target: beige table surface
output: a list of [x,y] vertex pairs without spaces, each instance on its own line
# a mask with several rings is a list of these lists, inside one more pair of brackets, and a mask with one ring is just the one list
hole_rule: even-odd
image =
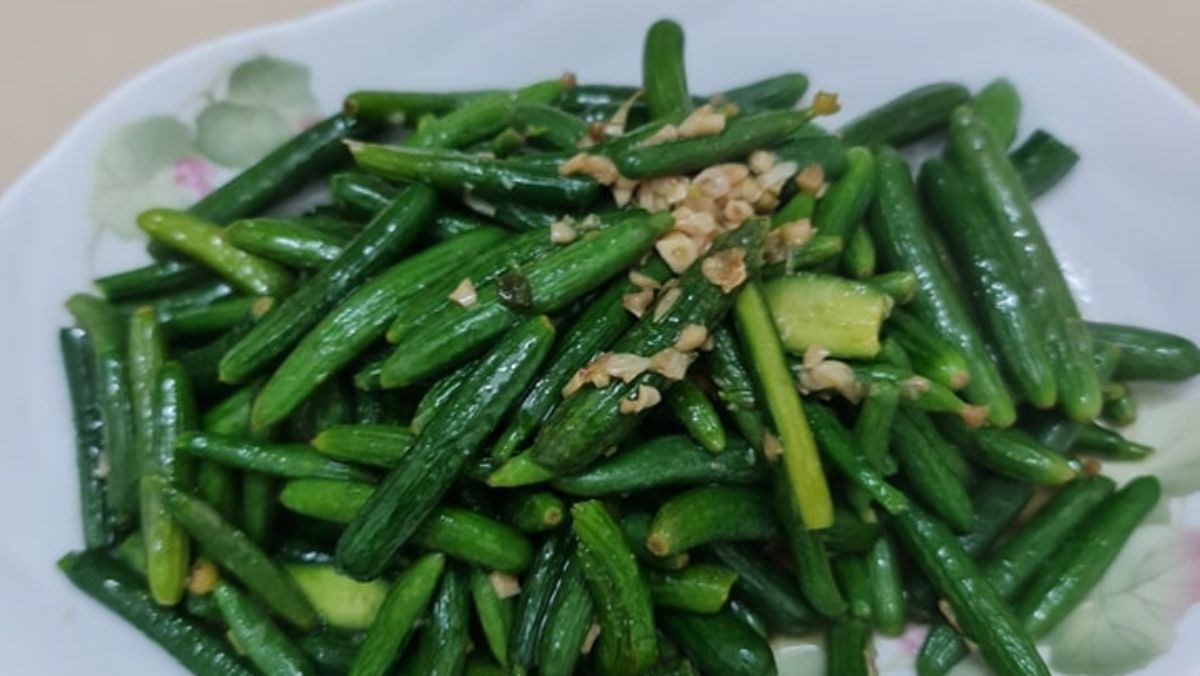
[[[0,90],[6,95],[0,106],[0,129],[5,130],[0,152],[0,190],[41,155],[67,126],[108,91],[146,67],[175,52],[220,35],[333,5],[342,0],[0,0]],[[1097,30],[1175,83],[1192,98],[1200,102],[1200,44],[1192,35],[1200,20],[1200,3],[1195,0],[1046,0]]]

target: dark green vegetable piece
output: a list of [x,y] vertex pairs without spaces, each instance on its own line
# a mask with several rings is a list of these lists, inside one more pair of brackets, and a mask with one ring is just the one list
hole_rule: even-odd
[[[981,563],[982,571],[1002,599],[1009,600],[1051,555],[1063,540],[1082,527],[1089,514],[1113,492],[1113,481],[1103,477],[1094,477],[1069,484]],[[918,656],[919,670],[924,674],[940,674],[946,672],[967,654],[968,650],[948,623],[939,623],[932,628],[925,641]]]
[[629,546],[638,560],[650,568],[662,570],[680,570],[690,562],[690,554],[686,552],[678,552],[664,556],[658,556],[647,547],[647,542],[653,520],[653,515],[646,512],[633,511],[621,516],[620,525],[624,533]]
[[920,180],[922,192],[935,215],[944,239],[958,263],[958,269],[983,326],[1005,369],[1019,394],[1032,405],[1042,408],[1053,406],[1058,396],[1054,366],[1041,334],[1045,328],[1037,308],[1031,301],[1022,277],[1023,262],[1013,257],[1002,235],[983,211],[964,179],[946,162],[934,158],[923,165]]
[[770,77],[728,90],[714,98],[736,105],[740,111],[751,112],[760,110],[789,109],[794,107],[800,100],[808,88],[809,80],[803,73],[791,72]]
[[841,271],[849,277],[859,280],[867,281],[875,274],[877,262],[877,255],[874,243],[870,235],[864,227],[859,226],[855,228],[853,232],[846,241],[846,246],[841,265]]
[[113,543],[114,538],[106,504],[106,481],[96,473],[103,451],[103,434],[99,395],[93,371],[95,363],[89,334],[84,329],[63,329],[59,331],[60,346],[72,409],[76,448],[76,468],[79,485],[81,516],[85,546],[90,549],[104,548]]
[[962,633],[978,645],[986,662],[1000,673],[1026,674],[1048,676],[1049,672],[1024,628],[986,579],[978,567],[944,525],[914,505],[908,511],[891,519],[889,525],[921,570],[948,604]]
[[511,200],[549,208],[584,208],[596,201],[600,195],[601,186],[589,177],[559,175],[558,171],[529,166],[516,161],[488,158],[452,151],[356,143],[349,147],[359,167],[365,171],[394,181],[426,183],[444,191],[468,191],[473,195],[486,199]]
[[450,568],[443,575],[428,616],[428,622],[421,627],[414,651],[402,663],[399,673],[409,676],[456,676],[464,670],[470,643],[468,632],[470,607],[469,594],[464,574],[455,568]]
[[539,144],[560,150],[574,151],[578,146],[579,141],[588,135],[588,122],[558,108],[543,104],[523,104],[515,106],[514,115],[514,125],[523,132],[525,137]]
[[958,421],[943,417],[938,427],[957,445],[969,453],[979,462],[999,473],[1021,480],[1040,485],[1059,485],[1076,477],[1077,469],[1069,460],[1019,430],[1004,430],[990,429],[968,430]]
[[650,593],[619,526],[602,504],[596,501],[576,503],[572,508],[573,530],[578,541],[577,553],[591,594],[596,604],[597,620],[601,629],[596,652],[597,663],[602,673],[618,676],[639,674],[651,666],[658,656],[658,645]]
[[180,523],[171,516],[160,489],[162,479],[183,490],[191,489],[193,481],[193,463],[176,450],[176,440],[197,424],[196,406],[185,374],[177,362],[168,362],[158,368],[153,377],[154,389],[151,394],[153,416],[151,436],[142,459],[143,475],[139,483],[141,530],[145,546],[147,585],[156,601],[162,605],[175,605],[183,596],[191,562],[190,538]]
[[666,400],[676,418],[683,426],[694,440],[711,453],[718,453],[724,450],[727,442],[724,428],[716,409],[705,393],[690,379],[684,379],[671,387],[666,396]]
[[940,454],[905,413],[901,413],[894,421],[890,448],[908,482],[926,505],[947,521],[956,531],[963,532],[969,530],[972,522],[972,508],[969,494],[957,475],[943,462]]
[[450,281],[461,261],[480,255],[504,241],[506,235],[497,229],[489,228],[465,233],[408,258],[381,273],[361,286],[348,297],[342,300],[303,337],[267,382],[255,403],[253,420],[256,427],[267,427],[285,418],[318,386],[336,373],[362,351],[381,337],[407,299],[429,292]]
[[530,381],[548,352],[554,336],[554,329],[545,317],[535,317],[503,337],[481,362],[479,366],[443,411],[434,418],[408,454],[406,460],[390,474],[340,537],[337,554],[339,565],[353,576],[364,579],[376,576],[430,512],[473,454],[492,431],[500,417]]
[[1049,352],[1057,384],[1060,404],[1069,417],[1078,421],[1093,420],[1099,413],[1102,403],[1099,383],[1094,369],[1092,341],[1054,252],[1049,243],[1015,170],[987,126],[970,109],[961,108],[952,117],[950,136],[951,155],[979,196],[980,202],[988,213],[995,231],[1001,234],[1013,259],[1018,260],[1027,293],[1027,298],[1042,321],[1043,340]]
[[1110,424],[1121,427],[1130,425],[1137,421],[1138,413],[1138,403],[1131,390],[1127,385],[1120,383],[1111,383],[1103,389],[1105,400],[1102,410],[1102,418]]
[[761,446],[765,422],[759,407],[754,383],[744,362],[735,338],[727,327],[721,325],[712,334],[713,347],[709,360],[710,375],[717,389],[717,396],[743,437],[754,447]]
[[1080,158],[1075,150],[1044,130],[1037,130],[1009,156],[1029,197],[1033,199],[1045,193],[1058,184],[1074,168]]
[[330,183],[331,194],[335,204],[338,208],[358,218],[369,219],[373,218],[400,194],[402,189],[395,184],[377,177],[357,172],[335,174]]
[[1111,323],[1087,322],[1087,328],[1098,344],[1112,344],[1120,348],[1120,359],[1114,376],[1120,381],[1133,381],[1146,380],[1176,382],[1190,378],[1200,372],[1200,349],[1188,338],[1156,330]]
[[273,298],[266,296],[261,297],[234,297],[216,301],[209,305],[183,308],[177,311],[158,315],[158,319],[164,329],[171,338],[201,336],[223,333],[230,330],[247,320],[263,315],[273,302]]
[[822,453],[853,484],[869,495],[890,513],[898,513],[907,508],[908,501],[904,494],[887,483],[881,473],[875,469],[860,449],[855,447],[855,441],[850,432],[843,427],[832,411],[818,403],[810,403],[805,410],[811,430]]
[[128,378],[124,328],[116,311],[111,305],[91,295],[75,294],[65,304],[78,326],[88,333],[91,340],[93,361],[93,376],[101,423],[101,462],[107,462],[106,487],[105,494],[110,517],[115,527],[122,528],[131,524],[138,507],[138,460],[135,446],[130,384]]
[[1002,148],[1011,146],[1017,134],[1021,109],[1021,100],[1012,82],[1004,78],[997,78],[981,89],[972,99],[969,104],[979,118],[989,126]]
[[708,549],[716,560],[737,574],[733,589],[733,594],[742,599],[764,618],[774,631],[789,635],[805,634],[819,624],[820,619],[804,600],[795,580],[773,562],[766,559],[748,547],[731,543],[714,543]]
[[674,497],[662,504],[652,522],[646,543],[649,550],[657,556],[666,556],[712,542],[772,539],[778,532],[778,524],[769,500],[758,491],[748,488],[725,486],[697,487]]
[[915,274],[908,271],[895,271],[875,275],[863,281],[890,296],[898,304],[905,305],[912,301],[916,293],[918,280]]
[[338,673],[347,673],[364,638],[363,633],[351,633],[327,628],[298,637],[297,642],[299,646],[317,666],[320,670]]
[[294,285],[294,279],[287,270],[278,264],[235,247],[223,237],[220,226],[184,212],[161,209],[153,209],[138,215],[138,226],[155,240],[199,261],[234,286],[247,293],[261,295],[285,295]]
[[313,478],[358,481],[370,481],[371,475],[351,465],[328,458],[305,445],[297,444],[262,444],[243,439],[189,431],[179,436],[176,447],[181,451],[195,457],[222,463],[245,470],[295,479]]
[[[545,371],[534,383],[514,413],[513,419],[493,448],[493,457],[505,460],[512,456],[562,399],[562,390],[573,375],[597,354],[611,345],[616,338],[634,323],[634,317],[624,306],[624,296],[639,292],[640,288],[631,278],[620,278],[613,281],[603,293],[587,306],[559,341]],[[638,269],[637,273],[657,283],[665,282],[671,271],[658,257]]]
[[868,385],[856,418],[853,432],[855,444],[862,455],[879,473],[886,475],[896,472],[895,461],[889,456],[889,441],[892,425],[898,411],[900,402],[900,394],[897,386],[886,382],[877,382]]
[[468,582],[475,614],[489,651],[502,666],[507,666],[507,642],[513,618],[514,602],[511,597],[502,597],[497,590],[498,583],[492,581],[502,574],[498,573],[487,574],[477,566],[468,571]]
[[[670,215],[640,213],[558,250],[522,270],[532,290],[531,309],[535,312],[553,312],[581,297],[635,261],[672,222]],[[456,363],[479,350],[518,321],[518,315],[500,301],[495,285],[490,284],[477,290],[477,301],[466,308],[452,302],[433,317],[427,317],[420,328],[404,336],[398,348],[384,365],[381,380],[384,387],[397,387],[407,385]]]
[[436,204],[436,195],[427,188],[413,186],[408,188],[366,226],[362,233],[350,242],[339,257],[311,277],[293,294],[273,308],[221,359],[220,372],[222,381],[234,383],[242,382],[289,349],[339,300],[370,275],[385,265],[411,241],[430,218]]
[[429,515],[412,536],[414,542],[427,549],[441,551],[452,557],[505,572],[517,573],[529,567],[534,555],[533,548],[528,539],[518,530],[506,524],[469,510],[451,507],[439,507]]
[[122,563],[97,550],[66,554],[58,563],[58,568],[82,591],[118,615],[160,646],[185,667],[197,674],[216,676],[252,676],[255,672],[241,661],[231,648],[198,622],[189,618],[181,612],[159,606],[146,590],[144,580]]
[[697,137],[650,145],[636,145],[613,155],[613,159],[622,176],[630,178],[643,178],[692,172],[717,164],[742,158],[754,151],[780,143],[812,120],[812,109],[771,111],[741,115],[730,118],[720,134]]
[[726,603],[737,574],[728,568],[700,563],[696,563],[675,571],[647,571],[647,581],[654,604],[658,607],[701,613],[714,613],[719,611]]
[[539,640],[546,622],[546,610],[563,574],[565,564],[571,557],[573,546],[571,539],[559,532],[545,540],[537,552],[530,570],[522,581],[522,593],[518,596],[514,619],[508,641],[508,653],[511,667],[532,668],[538,655]]
[[[210,506],[195,498],[164,483],[161,487],[165,504],[178,522],[182,524],[209,556],[289,622],[302,629],[310,629],[317,623],[318,619],[311,605],[292,579],[241,531],[223,520]],[[155,477],[149,481],[161,481]]]
[[478,366],[477,361],[469,361],[438,379],[425,393],[419,402],[412,418],[411,426],[414,432],[419,435],[428,424],[457,393],[463,384],[471,375]]
[[1084,453],[1097,455],[1108,459],[1137,461],[1144,459],[1153,453],[1155,448],[1125,439],[1120,433],[1092,423],[1080,427],[1074,448]]
[[659,614],[659,622],[665,634],[681,648],[703,673],[731,676],[775,676],[776,667],[771,647],[765,640],[727,611],[711,614],[700,614],[675,611],[665,611]]
[[876,146],[887,145],[901,145],[921,137],[942,127],[954,109],[966,101],[970,95],[966,88],[957,83],[937,83],[916,88],[868,112],[846,124],[841,130],[842,141],[849,146],[858,145]]
[[677,22],[663,18],[652,25],[646,35],[642,60],[642,86],[647,106],[652,120],[675,120],[683,117],[693,108],[688,89],[684,59],[684,31]]
[[348,240],[344,235],[322,230],[292,219],[258,218],[236,221],[225,228],[224,237],[234,247],[293,268],[303,270],[316,269],[336,258]]
[[212,274],[200,265],[184,260],[168,260],[97,278],[92,282],[109,302],[117,302],[138,299],[142,299],[180,290],[211,279]]
[[444,557],[440,554],[427,554],[415,562],[397,577],[364,640],[349,671],[350,676],[381,676],[387,673],[406,643],[418,621],[424,614],[433,596],[445,565]]
[[831,624],[827,634],[826,647],[827,662],[826,673],[832,676],[869,676],[876,672],[874,664],[874,652],[871,648],[871,626],[868,620],[856,617],[848,617],[836,620]]
[[881,633],[888,636],[897,636],[905,630],[905,603],[900,561],[890,537],[885,535],[878,538],[866,556],[871,612],[875,628]]
[[203,198],[188,210],[192,216],[222,225],[241,218],[259,215],[276,202],[292,194],[310,180],[348,163],[350,159],[342,141],[370,130],[370,125],[338,113],[314,125],[285,143],[258,162]]
[[835,582],[821,531],[809,530],[798,511],[796,498],[791,494],[792,488],[780,473],[776,473],[773,482],[774,504],[777,518],[782,528],[785,542],[791,554],[795,568],[795,577],[808,603],[819,613],[827,617],[837,617],[845,612],[846,604]]
[[441,115],[451,112],[467,103],[495,93],[490,90],[451,92],[419,92],[376,90],[360,90],[347,95],[343,103],[344,113],[350,116],[379,123],[393,124],[414,123],[425,114]]
[[354,425],[336,425],[323,430],[310,442],[313,448],[324,455],[342,461],[387,468],[395,467],[414,442],[415,434],[406,427],[386,424],[356,424]]
[[870,584],[865,558],[861,555],[851,555],[841,555],[833,561],[833,569],[837,583],[847,603],[847,611],[849,616],[870,622],[872,618],[872,610]]
[[972,376],[965,390],[973,403],[988,406],[988,419],[995,425],[1003,427],[1012,424],[1016,416],[1014,404],[960,295],[955,282],[940,260],[932,232],[921,211],[906,162],[895,150],[884,148],[877,153],[877,197],[870,221],[871,231],[885,264],[892,268],[913,271],[918,277],[918,291],[911,305],[914,315],[935,329],[941,337],[958,348],[967,360]]
[[731,438],[726,451],[715,455],[699,447],[685,436],[667,436],[647,441],[593,465],[583,472],[556,478],[553,483],[556,489],[568,494],[585,497],[594,497],[647,490],[653,488],[704,483],[749,484],[758,482],[766,476],[764,464],[753,449],[736,438]]
[[952,414],[972,428],[979,427],[986,422],[987,408],[970,404],[961,399],[949,388],[923,376],[915,375],[909,370],[881,363],[859,363],[852,366],[860,389],[879,383],[887,383],[897,387],[901,397],[901,402],[906,408],[924,412]]
[[1135,529],[1157,504],[1161,493],[1159,481],[1151,476],[1142,476],[1128,483],[1087,516],[1087,525],[1059,546],[1020,594],[1013,611],[1032,637],[1042,638],[1074,608],[1101,578]]
[[565,515],[565,506],[559,497],[549,491],[540,491],[515,495],[508,499],[504,506],[505,520],[525,532],[536,533],[551,529],[562,523]]
[[817,232],[823,235],[839,236],[848,241],[854,233],[870,205],[875,193],[875,157],[868,148],[852,147],[846,151],[847,170],[840,178],[830,184],[826,192],[817,203],[813,224]]
[[214,594],[222,617],[232,638],[253,664],[265,673],[281,675],[311,675],[316,673],[316,669],[307,656],[287,637],[264,611],[230,584],[223,582],[217,584]]
[[846,509],[839,508],[835,510],[833,523],[818,534],[828,550],[841,554],[862,554],[867,552],[879,538],[882,530],[876,521],[867,521],[854,512]]
[[570,557],[565,563],[557,585],[553,591],[545,609],[545,620],[541,635],[537,661],[539,673],[545,676],[570,676],[575,673],[576,666],[581,657],[581,650],[592,625],[595,607],[587,587],[587,581],[577,557]]
[[892,311],[888,319],[890,333],[912,360],[914,371],[953,390],[960,390],[970,382],[970,372],[966,359],[958,349],[944,340],[935,332],[906,311],[898,308]]

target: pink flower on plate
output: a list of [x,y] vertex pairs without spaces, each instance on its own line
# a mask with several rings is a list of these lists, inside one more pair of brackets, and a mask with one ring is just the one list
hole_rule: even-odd
[[175,161],[173,167],[173,176],[175,185],[180,188],[193,194],[197,197],[202,197],[212,191],[217,169],[201,157],[192,155]]

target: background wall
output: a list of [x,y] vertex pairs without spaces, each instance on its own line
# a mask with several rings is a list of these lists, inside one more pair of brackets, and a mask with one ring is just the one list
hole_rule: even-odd
[[[149,65],[184,48],[230,32],[299,15],[334,4],[342,0],[3,0],[0,4],[0,91],[5,94],[0,116],[4,150],[0,151],[0,190],[47,149],[65,128],[105,93]],[[1200,45],[1191,34],[1200,22],[1200,2],[1185,0],[1046,0],[1097,30],[1171,80],[1195,100],[1200,101]]]

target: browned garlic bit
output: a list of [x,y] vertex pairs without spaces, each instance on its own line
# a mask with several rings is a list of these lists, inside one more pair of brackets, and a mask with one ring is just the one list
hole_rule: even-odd
[[634,398],[622,400],[619,405],[619,413],[626,415],[635,414],[652,407],[661,402],[662,396],[658,389],[650,385],[640,384],[637,388]]
[[212,562],[204,558],[199,558],[192,566],[186,581],[186,587],[189,593],[198,596],[202,596],[208,594],[214,590],[220,578],[219,570]]
[[582,645],[580,649],[581,654],[585,655],[590,654],[601,631],[601,626],[597,623],[593,622],[589,628]]
[[636,197],[639,207],[651,212],[664,211],[682,202],[688,197],[689,185],[689,179],[682,176],[663,176],[646,180],[638,185],[636,192]]
[[801,392],[805,394],[830,390],[836,391],[851,403],[856,403],[862,398],[862,391],[853,371],[848,364],[840,361],[826,359],[827,352],[818,347],[814,346],[806,350],[801,368],[797,376],[797,385]]
[[912,400],[918,398],[929,390],[930,386],[930,381],[922,376],[913,376],[906,379],[899,384],[901,395],[906,399]]
[[810,219],[801,219],[783,224],[773,229],[767,236],[764,243],[764,259],[769,263],[777,263],[786,260],[790,253],[808,243],[811,239],[814,233]]
[[677,135],[681,138],[692,138],[719,134],[725,129],[726,117],[715,110],[713,104],[706,104],[694,110],[679,126]]
[[731,229],[735,229],[755,214],[755,207],[749,202],[741,200],[730,200],[726,204],[722,214],[727,224]]
[[673,285],[664,291],[661,295],[655,307],[653,317],[654,321],[659,321],[664,317],[681,295],[681,290]]
[[757,181],[764,191],[770,194],[777,196],[783,189],[788,179],[797,173],[798,169],[797,163],[790,161],[774,164],[771,168],[759,175]]
[[637,181],[623,177],[619,177],[612,188],[613,197],[615,204],[619,207],[623,207],[630,203],[634,192],[638,185]]
[[653,134],[642,141],[639,145],[644,146],[652,146],[675,141],[679,139],[679,133],[678,128],[670,124],[666,124]]
[[682,352],[693,352],[701,348],[708,341],[708,330],[704,325],[698,324],[688,324],[681,331],[675,343],[674,348]]
[[453,302],[465,308],[470,307],[476,303],[478,299],[478,294],[473,284],[469,278],[463,278],[454,290],[449,295],[449,299]]
[[728,294],[740,286],[748,278],[745,263],[745,251],[740,247],[735,247],[709,256],[703,260],[701,269],[703,276],[711,283],[721,288],[724,293]]
[[776,158],[774,154],[765,150],[756,150],[748,157],[748,165],[751,171],[758,175],[764,174],[772,168],[776,162]]
[[642,91],[638,90],[619,107],[608,121],[603,127],[603,134],[612,137],[624,135],[629,113],[635,103],[642,96]]
[[671,231],[659,238],[655,244],[658,253],[674,273],[678,274],[683,272],[697,260],[700,254],[701,243],[682,232],[676,231]]
[[774,463],[783,453],[783,448],[779,439],[769,432],[764,431],[762,442],[764,455],[769,463]]
[[521,588],[518,579],[512,575],[497,571],[495,571],[489,574],[489,581],[498,598],[505,599],[517,596],[521,592]]
[[644,314],[654,300],[654,293],[652,289],[648,288],[644,288],[636,292],[624,294],[622,298],[622,303],[623,307],[636,317],[640,319]]
[[559,166],[558,173],[563,176],[574,175],[585,175],[592,178],[602,185],[609,186],[614,185],[619,177],[618,169],[611,159],[604,156],[585,153],[578,153]]
[[552,243],[559,243],[564,244],[572,242],[576,240],[578,236],[575,227],[575,221],[572,217],[567,216],[553,222],[550,226],[550,239]]
[[818,91],[814,96],[811,106],[814,115],[821,116],[831,115],[840,111],[840,105],[837,94],[823,91]]
[[654,372],[672,381],[680,381],[686,376],[687,370],[696,357],[694,353],[684,353],[672,347],[663,349],[651,357],[649,361],[649,369]]
[[656,290],[663,287],[661,283],[645,274],[637,270],[631,270],[628,274],[629,281],[640,289],[644,289]]
[[750,169],[745,165],[737,163],[725,163],[711,166],[698,173],[693,180],[693,185],[705,196],[715,200],[725,197],[733,191],[734,187],[746,180],[750,174]]
[[600,367],[611,376],[628,383],[643,373],[653,365],[651,359],[630,353],[612,353],[606,355]]
[[811,164],[804,167],[795,178],[795,183],[800,190],[807,194],[817,196],[823,191],[826,182],[823,168],[819,165],[815,164]]

